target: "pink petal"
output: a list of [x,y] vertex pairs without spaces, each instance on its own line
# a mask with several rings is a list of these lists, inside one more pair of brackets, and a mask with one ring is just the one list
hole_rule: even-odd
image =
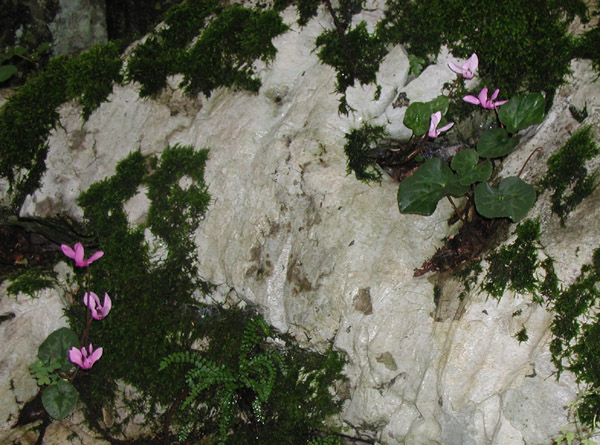
[[[100,359],[103,353],[103,349],[104,348],[100,347],[93,352],[88,359],[88,363],[89,367],[88,369],[92,367],[95,362]],[[91,343],[90,345],[90,352],[91,350]]]
[[480,102],[478,98],[474,96],[470,95],[466,95],[468,96],[463,97],[463,100],[469,103],[477,105],[480,105]]
[[500,101],[497,101],[495,104],[496,107],[508,102],[508,100],[504,100]]
[[83,245],[79,242],[75,244],[75,254],[74,258],[77,266],[80,266],[85,263],[83,261],[84,255],[84,249]]
[[104,255],[104,252],[102,251],[97,251],[87,260],[87,264],[89,264],[96,260],[100,258]]
[[83,367],[83,357],[81,351],[75,347],[72,347],[69,351],[68,356],[70,361],[75,364],[81,367]]
[[112,302],[108,294],[106,292],[104,295],[104,299],[103,306],[101,309],[102,318],[104,318],[109,312],[112,306]]
[[[84,294],[83,301],[86,306],[98,306],[100,305],[100,301],[97,295],[93,292],[85,292]],[[90,298],[91,296],[91,300],[90,302]]]
[[465,66],[471,73],[475,72],[478,66],[478,56],[474,52],[471,57],[466,61]]
[[463,73],[463,69],[454,63],[450,62],[451,63],[448,63],[449,68],[453,71],[457,73],[462,74]]
[[486,106],[483,104],[486,104],[488,96],[488,91],[487,87],[483,87],[478,96],[479,101],[482,106]]
[[452,122],[438,129],[438,132],[442,132],[446,131],[451,128],[454,124],[454,122]]
[[73,259],[74,257],[75,259],[75,252],[70,246],[63,244],[62,243],[61,248],[62,250],[65,255],[66,256]]
[[86,292],[83,300],[85,305],[89,308],[92,318],[99,320],[98,309],[100,306],[100,301],[98,297],[95,293],[91,292],[89,294]]
[[492,95],[490,99],[491,101],[495,100],[499,93],[499,89],[496,89]]

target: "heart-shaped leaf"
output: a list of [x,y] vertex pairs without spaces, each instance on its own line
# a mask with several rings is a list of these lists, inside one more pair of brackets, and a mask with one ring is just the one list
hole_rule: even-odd
[[474,189],[474,195],[477,211],[486,218],[492,218],[509,217],[515,222],[521,220],[528,212],[534,204],[536,199],[536,195],[534,187],[517,177],[509,177],[502,180],[497,189],[484,182],[477,185]]
[[498,108],[498,116],[500,121],[505,125],[508,132],[515,133],[519,130],[534,124],[538,124],[542,122],[545,116],[545,106],[546,102],[544,97],[539,93],[532,93],[525,95],[518,95],[512,98],[505,104]]
[[489,160],[479,163],[479,155],[474,149],[466,149],[458,152],[452,160],[451,165],[458,175],[459,181],[463,186],[469,186],[477,182],[487,181],[491,176],[493,168]]
[[505,156],[511,152],[519,144],[519,137],[511,137],[505,129],[501,128],[493,128],[483,133],[480,137],[477,144],[477,151],[481,157],[494,158]]
[[412,102],[408,107],[404,116],[403,123],[407,128],[411,129],[416,136],[424,135],[428,131],[431,113],[429,112],[430,108],[427,104],[420,102]]
[[[419,136],[424,134],[428,131],[432,114],[438,111],[440,111],[443,116],[447,112],[449,105],[449,99],[442,95],[426,103],[420,102],[412,102],[408,107],[405,114],[403,122],[405,126],[413,131],[414,135]],[[442,120],[439,125],[443,126],[446,122]]]
[[441,158],[432,158],[427,161],[416,170],[412,175],[401,182],[398,191],[398,204],[401,213],[406,213],[427,215],[431,215],[435,210],[437,206],[437,202],[446,195],[461,196],[468,192],[468,187],[462,185],[458,180],[458,176],[454,174],[448,165]]
[[0,82],[3,82],[9,79],[15,74],[17,73],[17,67],[13,65],[2,65],[4,66],[0,66]]
[[449,98],[443,95],[441,95],[436,98],[426,103],[430,106],[430,115],[438,111],[440,111],[443,117],[447,113],[449,106]]
[[74,409],[78,399],[78,392],[74,386],[68,382],[60,379],[59,381],[47,387],[42,394],[42,403],[48,414],[54,418],[59,420],[63,419],[71,413]]
[[68,359],[68,352],[73,346],[78,347],[79,345],[79,340],[76,333],[69,328],[63,327],[51,333],[38,348],[38,358],[44,362],[47,362],[55,358],[59,359],[61,364],[61,370],[68,371],[73,365]]

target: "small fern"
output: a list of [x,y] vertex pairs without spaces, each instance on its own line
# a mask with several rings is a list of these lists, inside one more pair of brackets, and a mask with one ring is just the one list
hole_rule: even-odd
[[163,370],[172,365],[188,364],[193,366],[185,375],[185,380],[190,389],[188,394],[182,404],[180,409],[184,409],[195,403],[207,388],[216,387],[219,402],[218,417],[218,440],[223,444],[227,438],[230,426],[240,407],[238,401],[248,394],[252,395],[252,400],[250,404],[254,418],[260,423],[265,422],[263,404],[269,400],[278,375],[286,375],[287,368],[279,351],[271,350],[265,350],[264,344],[271,331],[267,323],[260,317],[255,317],[245,327],[241,342],[237,369],[227,367],[223,364],[218,364],[205,358],[198,353],[190,351],[178,352],[165,357],[160,363],[159,370]]

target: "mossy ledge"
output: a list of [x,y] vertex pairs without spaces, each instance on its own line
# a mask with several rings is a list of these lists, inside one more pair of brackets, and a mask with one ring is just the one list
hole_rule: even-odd
[[[490,264],[488,271],[481,284],[480,288],[496,298],[501,298],[505,291],[510,290],[531,295],[534,303],[544,304],[554,315],[550,328],[552,335],[550,350],[553,362],[558,370],[557,380],[565,370],[571,371],[582,386],[582,390],[576,404],[576,419],[593,428],[600,406],[600,377],[597,371],[600,366],[600,317],[597,313],[597,307],[600,300],[600,292],[598,288],[600,281],[600,246],[593,251],[591,263],[582,266],[580,274],[572,284],[563,287],[555,273],[553,257],[547,256],[541,262],[538,257],[538,251],[543,248],[539,242],[540,226],[538,220],[526,220],[517,227],[517,238],[512,244],[504,246],[488,255],[487,260]],[[520,342],[527,342],[527,329],[525,325],[515,335],[515,339]]]
[[[83,208],[88,232],[96,236],[99,247],[106,254],[91,267],[91,289],[97,292],[108,292],[113,300],[113,307],[108,317],[93,326],[91,335],[94,345],[104,346],[104,354],[91,370],[76,381],[90,421],[107,439],[120,435],[119,424],[109,429],[101,426],[102,411],[114,406],[118,381],[129,384],[139,392],[140,398],[128,405],[131,415],[143,414],[152,436],[138,439],[138,444],[159,438],[172,440],[169,431],[174,429],[192,441],[216,434],[224,407],[220,405],[220,385],[208,385],[197,391],[198,409],[178,410],[187,387],[184,367],[174,367],[167,372],[160,368],[160,361],[171,354],[192,352],[200,341],[204,346],[200,355],[220,367],[232,370],[239,369],[240,348],[244,348],[244,325],[258,315],[253,309],[223,308],[198,303],[195,297],[211,291],[211,286],[196,277],[193,236],[211,200],[204,182],[204,168],[209,156],[208,150],[176,145],[166,148],[160,157],[147,157],[136,151],[119,163],[114,176],[93,184],[79,199],[79,205]],[[274,439],[284,442],[291,437],[317,438],[325,428],[324,419],[341,410],[341,400],[332,396],[329,389],[335,382],[344,380],[341,373],[345,362],[342,356],[332,351],[324,354],[302,350],[291,337],[269,330],[268,338],[260,337],[247,353],[257,357],[276,352],[284,369],[271,384],[270,397],[262,402],[260,419],[255,417],[251,408],[255,392],[240,388],[235,397],[237,415],[231,419],[232,435],[226,443],[253,443],[257,436],[267,441]],[[146,224],[131,226],[123,209],[124,203],[140,192],[142,184],[146,186],[151,203]],[[66,310],[71,327],[81,333],[86,322],[85,306],[76,304]],[[78,277],[84,286],[84,273],[78,272]],[[306,400],[311,400],[311,409],[304,409]],[[155,252],[151,245],[158,247],[161,252]]]

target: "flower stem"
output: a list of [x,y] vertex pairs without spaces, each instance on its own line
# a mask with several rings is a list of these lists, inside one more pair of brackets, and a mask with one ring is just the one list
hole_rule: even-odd
[[466,224],[466,221],[464,217],[460,211],[458,209],[452,199],[449,195],[446,195],[447,198],[454,210],[463,223],[464,224]]

